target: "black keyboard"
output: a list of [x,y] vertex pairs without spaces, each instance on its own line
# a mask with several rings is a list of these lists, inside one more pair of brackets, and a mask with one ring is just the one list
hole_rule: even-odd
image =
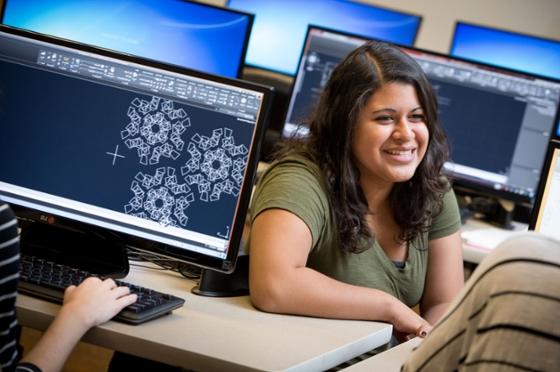
[[[17,288],[20,293],[62,304],[64,291],[69,285],[78,285],[87,277],[96,275],[75,268],[32,256],[22,256],[21,261],[20,280]],[[131,324],[139,324],[170,313],[184,304],[185,299],[121,281],[115,279],[116,285],[128,287],[132,293],[136,293],[138,298],[135,303],[126,307],[112,319]]]

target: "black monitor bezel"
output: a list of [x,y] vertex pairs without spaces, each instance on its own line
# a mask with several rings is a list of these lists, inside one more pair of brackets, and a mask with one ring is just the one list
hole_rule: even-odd
[[[395,43],[391,43],[383,40],[375,39],[356,34],[316,25],[308,25],[305,42],[300,55],[297,72],[299,73],[303,60],[305,49],[311,29],[315,29],[332,33],[347,37],[353,37],[368,40],[374,40],[392,44],[402,49],[409,50],[415,52],[428,54],[445,59],[450,59],[469,64],[491,71],[495,71],[504,72],[513,76],[528,77],[534,79],[545,80],[560,85],[560,79],[556,79],[549,77],[503,67],[450,55],[421,48],[402,45]],[[467,192],[473,192],[494,197],[509,200],[521,204],[530,205],[534,202],[534,198],[488,187],[482,186],[476,183],[465,180],[460,180],[452,179],[452,176],[448,176],[454,181],[454,187]],[[551,130],[551,138],[555,138],[560,130],[560,106],[559,104]],[[284,129],[288,115],[289,106],[292,100],[298,73],[294,77],[290,91],[290,101],[284,116],[283,126],[281,130],[282,139],[288,138],[283,135]]]
[[545,161],[542,168],[537,191],[529,223],[528,230],[535,230],[543,200],[543,196],[547,185],[550,171],[552,171],[551,164],[554,158],[554,151],[560,151],[560,141],[556,140],[551,140],[548,145],[545,157]]
[[[90,53],[167,71],[234,86],[239,88],[251,90],[263,94],[262,108],[257,119],[253,142],[248,155],[245,179],[241,188],[239,200],[232,223],[228,250],[226,258],[222,259],[194,252],[138,237],[129,234],[107,229],[107,238],[120,240],[123,244],[152,252],[156,254],[192,264],[204,268],[226,273],[230,273],[234,270],[236,261],[241,247],[243,231],[259,159],[260,147],[265,133],[273,88],[237,79],[223,77],[156,61],[92,46],[27,30],[12,27],[0,24],[0,31],[5,33]],[[27,221],[31,219],[38,223],[54,224],[63,229],[67,228],[77,230],[100,229],[96,225],[74,220],[50,213],[22,206],[16,210],[22,211],[18,217]]]
[[[423,19],[423,15],[407,11],[403,11],[388,7],[376,4],[366,3],[351,0],[349,1],[359,5],[363,5],[374,8],[378,9],[410,16],[417,17],[418,19],[418,28],[417,26],[412,42],[413,46],[416,42],[418,37],[419,31],[422,25]],[[281,75],[287,77],[291,78],[295,78],[297,71],[297,69],[295,74],[289,74],[285,72],[262,66],[245,63],[245,67],[252,68],[258,70],[265,71]],[[237,9],[235,8],[231,8],[230,3],[231,0],[225,0],[225,6],[231,9]],[[343,2],[348,0],[336,0],[334,1]],[[308,28],[309,26],[312,24],[308,24]],[[304,46],[305,44],[305,38],[304,40]],[[301,52],[303,52],[303,46]],[[299,68],[299,62],[298,65]]]
[[[252,13],[222,6],[215,5],[192,0],[179,0],[197,6],[218,9],[222,11],[238,14],[248,18],[247,26],[241,51],[239,58],[237,70],[235,78],[240,79],[242,78],[249,41],[254,23],[255,15]],[[4,0],[0,9],[0,24],[4,24],[4,17],[7,4],[10,0]],[[92,47],[103,49],[107,49],[100,46],[91,44]],[[130,54],[122,51],[115,50],[115,52],[123,54]],[[178,65],[182,68],[191,69],[190,67]],[[142,59],[151,59],[146,57],[137,56]],[[212,74],[211,72],[201,71],[202,73]],[[55,38],[61,38],[55,35],[49,35]],[[76,43],[85,44],[78,41],[75,41]],[[7,26],[15,28],[14,26],[5,25]],[[170,65],[172,63],[165,63]],[[30,30],[28,30],[34,32],[36,31]]]

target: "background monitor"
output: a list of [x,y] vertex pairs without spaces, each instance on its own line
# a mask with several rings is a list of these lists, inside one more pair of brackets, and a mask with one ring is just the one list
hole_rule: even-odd
[[2,20],[4,24],[72,40],[202,71],[229,77],[240,77],[244,62],[248,40],[252,27],[253,15],[247,13],[184,0],[36,0],[32,1],[20,0],[5,0]]
[[248,65],[289,75],[294,75],[297,68],[298,58],[304,43],[305,34],[308,24],[314,24],[360,34],[405,45],[413,45],[421,22],[421,16],[348,0],[316,0],[296,1],[274,0],[259,1],[251,0],[228,0],[227,5],[232,8],[250,12],[255,14],[255,26],[250,38],[246,61]]
[[554,40],[507,31],[469,23],[457,22],[449,54],[468,59],[554,78],[560,80],[560,40]]
[[[401,46],[402,50],[409,54],[422,66],[438,95],[440,120],[447,132],[451,148],[451,161],[445,164],[445,171],[454,178],[456,185],[522,203],[530,203],[534,198],[544,158],[546,146],[559,121],[560,93],[560,81],[505,69],[414,48]],[[312,113],[315,105],[333,69],[349,52],[368,40],[364,37],[343,33],[310,25],[296,77],[282,136],[305,135],[308,131],[305,121]]]
[[72,229],[104,231],[108,237],[145,250],[223,272],[232,271],[236,260],[248,206],[270,92],[268,88],[112,52],[3,26],[0,30],[0,197],[8,203],[30,210],[24,217],[40,224],[72,223]]

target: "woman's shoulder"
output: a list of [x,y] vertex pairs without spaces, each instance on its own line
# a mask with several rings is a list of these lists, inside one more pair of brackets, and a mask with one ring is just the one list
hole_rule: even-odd
[[296,153],[291,153],[293,154],[288,154],[274,161],[270,166],[297,167],[301,167],[305,169],[312,170],[318,170],[319,166],[312,160],[308,157],[302,154]]
[[315,163],[303,156],[297,155],[290,155],[273,162],[261,177],[253,194],[250,217],[253,221],[260,213],[268,209],[281,209],[289,212],[297,216],[306,223],[312,233],[314,246],[321,235],[329,215],[329,199],[325,184],[321,175],[320,168]]
[[429,240],[435,239],[449,235],[459,230],[461,226],[461,222],[458,204],[455,194],[452,187],[443,194],[441,207],[438,212],[433,218],[429,232]]
[[310,159],[303,155],[297,154],[288,154],[274,161],[261,175],[257,184],[253,198],[259,200],[263,198],[287,198],[291,200],[302,199],[321,199],[320,204],[325,204],[327,199],[327,190],[322,173],[318,165]]
[[318,180],[322,179],[322,175],[321,168],[312,160],[301,154],[289,154],[271,163],[263,174],[262,178],[280,177],[284,176],[293,177],[301,177],[314,179]]
[[458,209],[458,203],[456,195],[453,188],[452,188],[450,184],[448,191],[447,189],[443,194],[442,199],[443,207],[446,208],[450,208],[453,210]]

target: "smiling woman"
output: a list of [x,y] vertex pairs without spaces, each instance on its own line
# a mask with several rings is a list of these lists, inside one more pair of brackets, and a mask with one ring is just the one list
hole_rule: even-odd
[[[419,104],[415,89],[412,85],[395,82],[383,85],[371,96],[367,104],[359,115],[352,140],[352,146],[363,189],[391,189],[393,183],[407,181],[412,178],[416,169],[422,160],[426,152],[429,135],[422,108]],[[367,187],[363,186],[365,182],[372,183]]]
[[[376,320],[392,322],[397,337],[425,336],[463,285],[461,248],[459,234],[460,220],[454,195],[441,171],[448,154],[445,135],[438,121],[436,97],[420,66],[396,47],[380,42],[371,42],[350,53],[333,72],[311,121],[309,137],[291,140],[278,154],[277,159],[262,177],[255,192],[251,212],[252,225],[250,240],[250,282],[251,298],[256,307],[266,311],[335,318]],[[420,304],[420,315],[409,308]]]

